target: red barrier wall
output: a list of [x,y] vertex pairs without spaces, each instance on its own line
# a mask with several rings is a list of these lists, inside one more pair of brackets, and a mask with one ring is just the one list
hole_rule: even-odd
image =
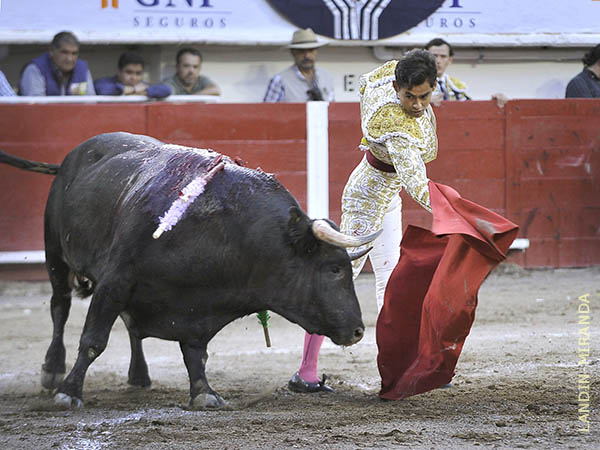
[[[501,110],[492,102],[448,102],[435,109],[438,121],[439,158],[427,166],[430,178],[454,187],[465,197],[486,206],[521,225],[521,237],[530,238],[531,248],[515,260],[526,267],[551,267],[584,266],[600,263],[600,100],[524,100],[510,102]],[[78,104],[0,105],[0,149],[29,159],[60,163],[68,151],[87,138],[103,132],[120,131],[147,134],[168,142],[213,149],[233,157],[239,156],[252,168],[259,167],[275,175],[306,208],[306,114],[304,104],[218,104],[166,103],[120,104]],[[0,164],[0,251],[43,250],[43,209],[52,177],[22,171]],[[363,154],[356,148],[360,138],[359,109],[356,103],[334,103],[329,106],[330,200],[331,218],[339,223],[341,192],[348,176]],[[403,193],[403,224],[430,225],[430,215]]]
[[534,267],[559,267],[592,265],[600,263],[600,102],[593,100],[563,101],[547,101],[522,101],[510,106],[507,112],[506,128],[507,202],[510,219],[522,225],[522,234],[530,239],[531,247],[524,257],[525,264]]

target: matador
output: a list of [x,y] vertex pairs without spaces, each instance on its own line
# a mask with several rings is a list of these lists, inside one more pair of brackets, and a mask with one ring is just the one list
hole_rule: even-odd
[[[383,229],[382,233],[373,244],[373,248],[369,255],[376,279],[376,296],[379,311],[383,305],[385,287],[400,255],[400,243],[402,235],[400,191],[404,188],[414,200],[430,212],[428,181],[425,164],[435,159],[437,154],[436,119],[429,102],[436,83],[437,70],[433,56],[426,51],[412,50],[399,61],[390,61],[360,77],[360,102],[362,137],[360,147],[366,154],[350,176],[343,193],[341,231],[348,234],[363,235]],[[303,392],[332,391],[317,375],[317,359],[323,337],[306,333],[302,365],[287,385],[291,390]],[[367,255],[353,261],[353,277],[357,277],[366,262]]]

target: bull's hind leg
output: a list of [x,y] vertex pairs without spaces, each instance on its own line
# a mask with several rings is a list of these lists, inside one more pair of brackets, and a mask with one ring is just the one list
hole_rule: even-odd
[[126,299],[124,291],[104,284],[99,284],[91,300],[82,334],[80,340],[77,359],[73,368],[67,377],[61,384],[55,397],[55,403],[68,407],[72,406],[81,407],[83,403],[82,394],[84,379],[89,365],[102,353],[106,347],[111,329],[122,309],[122,300]]
[[190,407],[195,408],[218,408],[224,406],[225,402],[221,396],[211,389],[207,381],[205,373],[205,366],[208,356],[206,349],[206,344],[192,345],[180,342],[180,346],[188,372],[190,381]]
[[131,351],[131,357],[128,375],[128,382],[130,385],[144,388],[150,386],[151,382],[148,371],[147,365],[143,351],[142,340],[137,337],[128,329],[129,334]]
[[131,351],[131,355],[128,376],[128,385],[144,388],[151,386],[151,381],[149,376],[148,369],[143,350],[142,341],[135,332],[136,327],[130,315],[126,312],[122,312],[121,317],[128,331]]
[[41,383],[44,388],[51,390],[57,388],[64,378],[65,370],[65,362],[66,354],[63,337],[65,324],[69,314],[71,303],[71,288],[68,281],[69,273],[69,267],[58,257],[47,250],[47,267],[52,288],[51,307],[51,315],[53,323],[53,330],[52,339],[45,356],[45,361],[42,366]]

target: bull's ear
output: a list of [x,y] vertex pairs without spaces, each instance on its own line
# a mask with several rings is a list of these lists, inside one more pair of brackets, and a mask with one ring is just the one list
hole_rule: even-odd
[[317,240],[313,235],[310,226],[311,222],[307,215],[297,207],[295,206],[289,208],[288,233],[289,237],[292,244],[297,250],[307,254],[314,251],[318,244]]

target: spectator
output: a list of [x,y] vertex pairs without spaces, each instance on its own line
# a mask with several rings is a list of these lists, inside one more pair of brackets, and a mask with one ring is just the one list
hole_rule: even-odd
[[294,60],[294,64],[273,77],[270,82],[263,100],[265,102],[301,102],[322,100],[332,102],[334,98],[333,80],[330,74],[324,70],[315,67],[317,56],[317,49],[325,44],[319,43],[315,34],[312,29],[308,28],[294,32],[291,44],[289,46]]
[[221,95],[220,88],[206,76],[200,75],[202,60],[202,56],[199,50],[190,47],[186,47],[179,50],[176,56],[176,73],[171,77],[162,81],[171,87],[174,95]]
[[172,93],[172,88],[165,84],[150,85],[142,81],[144,70],[144,61],[142,55],[133,51],[129,51],[122,54],[118,61],[118,68],[116,76],[102,78],[95,80],[94,84],[97,95],[145,95],[151,98],[163,98],[168,96]]
[[66,31],[54,35],[49,51],[31,61],[24,67],[19,86],[19,95],[28,96],[53,96],[76,95],[95,95],[92,76],[85,61],[78,58],[80,45],[75,35]]
[[568,84],[566,90],[565,98],[600,98],[600,43],[587,52],[582,60],[584,67],[583,71],[573,78]]
[[[447,74],[446,70],[453,61],[454,50],[448,42],[440,38],[435,38],[427,43],[423,48],[435,56],[438,77],[436,87],[431,102],[434,106],[440,106],[442,100],[464,101],[472,98],[466,93],[467,85],[457,78]],[[497,93],[492,95],[492,99],[496,100],[499,107],[503,107],[509,99],[503,93]]]
[[11,86],[7,80],[3,72],[1,70],[0,72],[0,96],[14,96],[16,95]]

